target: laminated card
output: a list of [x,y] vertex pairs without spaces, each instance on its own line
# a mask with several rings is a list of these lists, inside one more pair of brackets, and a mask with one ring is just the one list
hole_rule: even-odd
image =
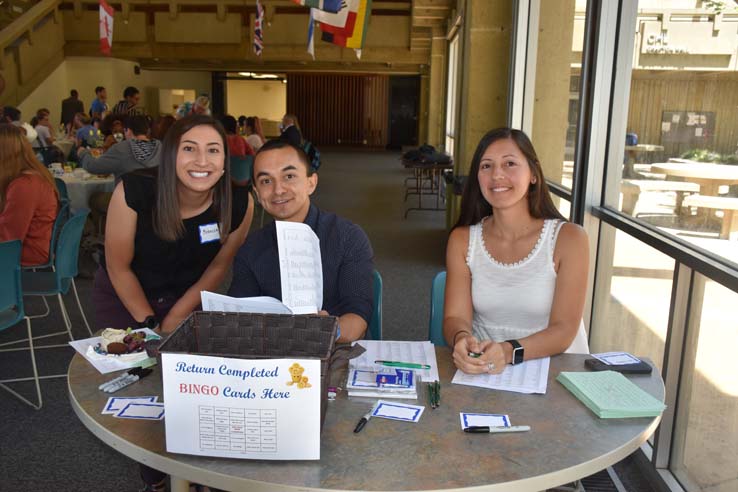
[[166,446],[168,452],[208,456],[249,459],[286,460],[320,460],[320,361],[316,359],[264,359],[252,360],[182,354],[162,353],[162,362],[165,414]]

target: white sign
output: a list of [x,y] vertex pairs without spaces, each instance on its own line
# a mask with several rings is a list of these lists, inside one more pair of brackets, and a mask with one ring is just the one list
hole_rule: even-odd
[[666,33],[662,33],[658,34],[651,34],[646,37],[646,46],[644,50],[646,53],[655,54],[689,54],[689,49],[685,46],[675,46],[670,44]]
[[276,228],[280,266],[280,274],[282,297],[282,301],[295,314],[311,314],[316,313],[322,308],[323,300],[323,285],[321,251],[318,237],[307,224],[282,221],[276,221]]
[[252,360],[182,354],[162,353],[162,362],[165,414],[166,443],[168,452],[208,456],[249,459],[288,460],[320,460],[320,361],[316,359],[266,359]]

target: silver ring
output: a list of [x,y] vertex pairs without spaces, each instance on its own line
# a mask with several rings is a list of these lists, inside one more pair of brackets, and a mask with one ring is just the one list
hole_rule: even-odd
[[493,362],[489,362],[488,365],[488,370],[491,371],[495,369],[495,364]]

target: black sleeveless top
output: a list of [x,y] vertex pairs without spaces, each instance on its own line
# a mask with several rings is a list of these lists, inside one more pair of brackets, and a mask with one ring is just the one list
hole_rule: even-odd
[[[217,231],[217,212],[212,205],[199,215],[183,220],[185,231],[182,237],[173,242],[163,240],[156,235],[153,226],[153,210],[156,194],[156,178],[154,174],[133,173],[122,176],[126,204],[138,214],[134,244],[134,256],[130,266],[141,284],[147,298],[171,297],[178,298],[199,279],[220,250],[222,245]],[[232,190],[232,209],[231,232],[239,227],[247,209],[249,194],[247,188],[234,186]]]

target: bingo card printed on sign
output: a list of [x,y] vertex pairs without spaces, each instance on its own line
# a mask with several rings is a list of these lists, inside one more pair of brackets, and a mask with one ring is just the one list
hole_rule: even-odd
[[320,360],[272,359],[249,360],[179,354],[163,353],[162,359],[167,451],[186,454],[247,459],[304,460],[320,458]]

